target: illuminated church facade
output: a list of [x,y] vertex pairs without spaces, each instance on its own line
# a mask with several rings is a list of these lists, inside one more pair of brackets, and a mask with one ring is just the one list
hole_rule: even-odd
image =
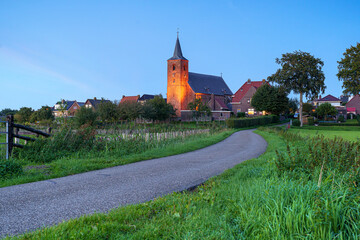
[[179,37],[177,37],[173,56],[167,60],[167,102],[172,104],[176,110],[176,116],[184,120],[189,117],[189,113],[188,104],[196,99],[202,99],[202,102],[208,106],[211,110],[213,119],[225,119],[230,117],[231,99],[233,94],[221,76],[217,76],[201,74],[189,72],[189,61],[183,56],[179,40]]

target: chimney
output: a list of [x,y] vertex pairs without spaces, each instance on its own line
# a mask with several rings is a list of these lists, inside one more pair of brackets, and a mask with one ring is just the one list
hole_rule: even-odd
[[94,100],[97,100],[96,96],[95,98],[94,96]]
[[249,84],[251,83],[251,79],[249,78],[247,81],[248,85]]
[[123,95],[122,98],[125,98],[125,95]]

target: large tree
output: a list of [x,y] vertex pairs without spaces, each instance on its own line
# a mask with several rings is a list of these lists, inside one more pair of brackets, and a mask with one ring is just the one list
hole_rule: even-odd
[[268,81],[277,83],[288,91],[292,91],[295,93],[300,95],[300,110],[299,108],[300,115],[301,127],[303,125],[302,112],[303,100],[303,96],[305,93],[306,98],[311,99],[315,98],[318,94],[323,93],[326,87],[324,83],[325,77],[322,68],[324,64],[320,58],[316,58],[309,53],[300,51],[294,51],[296,52],[283,54],[281,59],[276,58],[276,63],[281,65],[281,68],[276,71],[276,73],[268,77]]
[[358,44],[355,46],[351,46],[350,48],[346,49],[346,53],[343,53],[344,57],[339,61],[338,62],[338,68],[339,72],[338,72],[337,76],[340,81],[343,81],[343,89],[344,94],[354,94],[352,95],[360,94],[360,43],[356,43]]
[[258,111],[264,111],[269,112],[273,114],[278,115],[288,110],[289,104],[289,100],[287,96],[287,94],[282,88],[278,87],[271,86],[267,84],[265,84],[258,88],[251,100],[251,105]]

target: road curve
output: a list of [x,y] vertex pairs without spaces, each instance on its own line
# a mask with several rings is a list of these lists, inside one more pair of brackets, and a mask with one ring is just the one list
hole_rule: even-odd
[[216,175],[246,160],[257,157],[266,151],[267,143],[261,136],[255,134],[252,129],[235,133],[223,141],[211,146],[195,151],[173,156],[139,162],[80,174],[54,179],[8,187],[0,188],[0,237],[19,234],[46,226],[50,226],[69,219],[96,212],[105,212],[113,208],[147,201],[172,192],[184,190],[199,184]]

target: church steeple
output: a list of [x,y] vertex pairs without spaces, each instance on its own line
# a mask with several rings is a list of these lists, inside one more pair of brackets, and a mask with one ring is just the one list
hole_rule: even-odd
[[167,60],[175,60],[180,59],[187,60],[182,54],[181,48],[179,40],[179,36],[177,34],[177,38],[175,47],[173,57],[172,57],[169,59]]

